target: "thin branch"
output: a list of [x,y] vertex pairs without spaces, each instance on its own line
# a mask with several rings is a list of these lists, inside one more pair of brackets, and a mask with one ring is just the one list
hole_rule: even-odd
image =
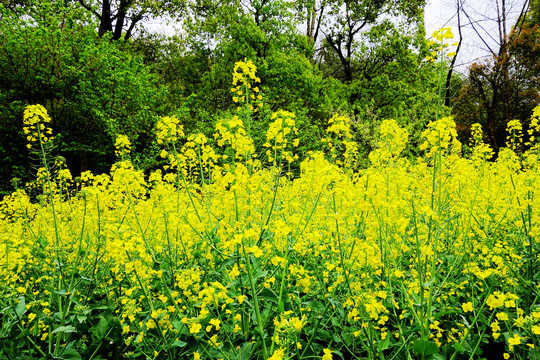
[[[472,20],[466,11],[462,7],[462,11],[469,21],[473,29],[478,36],[493,56],[496,56],[496,52],[493,51],[493,50],[488,44],[483,37],[479,32],[475,25],[475,24],[479,24],[477,22]],[[482,30],[486,31],[485,30],[482,26],[479,25],[482,29]]]
[[97,11],[93,10],[91,6],[87,4],[84,0],[78,0],[78,1],[81,5],[82,6],[87,10],[94,14],[97,18],[101,20],[101,16]]
[[516,23],[515,29],[517,29],[518,36],[521,32],[522,28],[530,9],[530,0],[526,0],[524,3],[517,20]]
[[124,40],[127,42],[131,37],[132,36],[132,32],[134,28],[139,21],[143,19],[143,17],[144,13],[142,11],[135,16],[131,18],[131,23],[127,31],[126,32]]
[[317,40],[319,31],[320,31],[322,19],[324,11],[324,6],[321,2],[321,7],[319,17],[317,24],[316,30],[314,36],[314,41],[316,42]]
[[455,54],[452,59],[449,68],[447,75],[446,81],[445,92],[445,100],[444,105],[448,107],[450,106],[450,88],[452,75],[455,65],[456,60],[460,50],[463,40],[461,20],[460,14],[461,12],[462,4],[461,0],[456,0],[457,8],[457,13],[458,29],[459,39]]

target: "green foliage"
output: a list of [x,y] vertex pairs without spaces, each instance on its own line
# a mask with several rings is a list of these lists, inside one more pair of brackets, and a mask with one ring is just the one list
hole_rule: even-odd
[[[377,139],[376,129],[384,119],[395,119],[411,133],[409,152],[414,152],[415,146],[419,144],[419,135],[426,124],[435,118],[440,105],[438,92],[440,70],[435,65],[425,61],[424,43],[419,43],[414,33],[404,25],[399,26],[389,21],[385,21],[369,30],[360,37],[364,40],[355,53],[355,57],[351,62],[351,67],[354,71],[354,77],[346,86],[348,92],[346,99],[350,113],[354,115],[356,136],[363,164],[367,164],[367,155],[372,149]],[[340,62],[336,59],[332,60],[332,52],[327,51],[324,55],[329,57],[322,70],[328,73],[340,68]]]
[[[124,134],[130,136],[136,148],[143,148],[151,143],[150,131],[154,123],[155,116],[165,110],[161,100],[166,95],[166,88],[158,84],[157,78],[151,74],[140,58],[124,51],[107,37],[98,39],[94,30],[77,18],[77,10],[66,6],[63,13],[41,14],[43,18],[35,17],[26,21],[10,16],[0,26],[0,106],[4,111],[5,120],[2,124],[4,135],[13,139],[21,138],[17,129],[22,113],[22,105],[40,103],[44,104],[54,120],[53,127],[56,133],[57,151],[67,158],[69,166],[73,169],[107,171],[113,160],[113,142],[117,135]],[[13,141],[2,146],[14,146],[20,154],[27,154],[20,144]],[[7,166],[14,168],[26,162],[14,158]],[[4,190],[9,179],[4,178],[2,184]]]
[[[231,96],[231,74],[235,63],[245,58],[252,59],[258,69],[259,85],[264,100],[263,109],[253,117],[253,137],[258,148],[265,142],[265,129],[272,113],[281,110],[294,112],[299,135],[300,156],[323,147],[318,140],[324,137],[328,120],[338,113],[350,118],[353,135],[361,155],[360,164],[367,165],[367,155],[375,143],[376,129],[382,120],[393,117],[412,134],[411,142],[417,145],[421,128],[437,113],[437,69],[423,60],[427,48],[420,16],[421,2],[388,1],[376,4],[371,2],[263,1],[195,1],[188,4],[172,1],[181,14],[182,33],[169,37],[138,33],[138,37],[120,44],[110,40],[119,38],[117,29],[105,24],[106,11],[127,5],[118,15],[137,24],[136,14],[165,15],[172,9],[142,1],[126,3],[122,0],[116,4],[90,0],[57,5],[51,16],[45,16],[44,8],[31,1],[11,10],[18,14],[28,13],[32,19],[40,19],[33,28],[26,23],[15,24],[13,14],[3,26],[2,34],[16,34],[9,37],[5,36],[2,59],[15,58],[1,64],[0,82],[7,91],[1,98],[1,107],[19,101],[19,112],[9,116],[15,122],[24,104],[40,102],[46,106],[55,122],[57,151],[67,158],[69,167],[77,172],[89,168],[99,172],[108,170],[113,158],[113,140],[120,134],[126,134],[134,144],[133,159],[136,166],[145,169],[155,168],[157,150],[151,140],[150,131],[155,115],[168,113],[177,115],[187,132],[202,132],[210,138],[216,121],[234,116],[238,109]],[[351,72],[350,79],[345,72],[343,60],[329,42],[346,38],[351,51],[346,60]],[[306,20],[310,15],[314,28],[302,35],[298,22]],[[411,19],[410,26],[398,25],[396,13]],[[131,36],[130,25],[124,23],[124,40]],[[315,32],[315,26],[327,39],[321,44]],[[370,26],[359,26],[362,19]],[[32,61],[26,67],[25,58]]]
[[356,71],[354,64],[358,49],[362,47],[362,37],[388,22],[388,18],[400,18],[412,25],[416,25],[420,34],[424,33],[422,13],[419,9],[426,3],[422,0],[412,1],[393,0],[373,1],[351,1],[336,0],[332,1],[321,1],[318,5],[313,0],[313,8],[318,7],[319,16],[316,27],[321,27],[321,31],[324,35],[324,40],[328,47],[338,61],[340,71],[344,81],[350,82],[354,79]]

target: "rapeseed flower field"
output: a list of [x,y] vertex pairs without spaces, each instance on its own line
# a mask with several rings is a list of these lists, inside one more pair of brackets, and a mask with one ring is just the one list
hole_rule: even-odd
[[525,131],[517,121],[509,123],[508,146],[491,162],[492,150],[482,140],[482,128],[474,125],[469,151],[465,156],[451,117],[435,120],[423,131],[419,158],[401,156],[408,142],[408,132],[391,119],[380,124],[378,145],[369,156],[371,167],[357,169],[358,154],[347,118],[337,115],[330,119],[323,151],[310,153],[300,162],[296,148],[298,144],[294,114],[283,111],[273,113],[260,155],[251,134],[252,118],[262,100],[252,62],[237,63],[232,91],[239,114],[216,124],[214,140],[200,134],[185,134],[177,117],[163,117],[155,127],[165,166],[146,177],[130,163],[130,140],[122,135],[116,142],[118,160],[109,174],[84,173],[75,181],[63,163],[48,161],[47,146],[52,132],[46,110],[39,105],[28,107],[23,118],[30,148],[37,148],[43,162],[33,189],[41,194],[34,199],[22,188],[3,199],[0,206],[0,355],[9,359],[405,359],[477,359],[500,353],[506,359],[539,359],[540,321],[538,264],[540,224],[538,188],[540,107],[536,109]]

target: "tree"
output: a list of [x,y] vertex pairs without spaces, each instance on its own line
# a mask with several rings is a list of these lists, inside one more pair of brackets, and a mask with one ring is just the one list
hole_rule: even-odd
[[[28,162],[21,159],[28,156],[21,131],[22,110],[26,104],[43,104],[53,119],[52,127],[56,135],[56,151],[67,158],[69,167],[76,172],[89,169],[100,172],[107,171],[114,158],[114,140],[118,134],[126,134],[140,151],[151,142],[151,135],[155,117],[165,111],[160,100],[166,96],[166,88],[158,84],[158,79],[145,67],[140,58],[122,51],[117,43],[110,41],[110,36],[106,35],[101,39],[97,37],[95,31],[85,23],[69,20],[76,16],[72,13],[73,7],[67,6],[63,12],[42,14],[38,23],[33,18],[25,21],[13,16],[6,17],[0,25],[0,107],[2,115],[2,133],[6,138],[6,142],[2,142],[2,151],[10,154],[9,164],[5,164],[4,170]],[[5,188],[9,182],[7,171],[0,184]],[[19,176],[28,177],[28,173]]]
[[131,38],[135,27],[143,20],[150,17],[155,17],[167,15],[177,15],[184,7],[184,1],[176,0],[162,0],[158,1],[148,0],[77,0],[79,4],[92,14],[99,22],[98,35],[101,36],[108,32],[112,33],[112,39],[117,40],[122,38],[126,41]]
[[366,0],[362,1],[344,0],[299,1],[297,6],[300,12],[305,12],[305,19],[307,23],[307,35],[317,44],[319,34],[323,35],[324,40],[337,57],[342,69],[344,82],[349,82],[353,80],[355,69],[353,65],[354,59],[361,43],[359,41],[363,32],[367,32],[374,26],[381,23],[384,17],[392,16],[404,18],[418,24],[421,29],[423,29],[422,11],[425,1],[421,0],[410,1],[406,0]]
[[539,39],[539,28],[530,19],[534,19],[535,12],[531,10],[530,4],[527,0],[521,4],[520,11],[514,26],[510,28],[508,21],[510,4],[508,0],[494,0],[496,37],[486,32],[486,26],[481,24],[483,19],[474,19],[469,8],[462,7],[462,11],[469,23],[484,45],[489,55],[488,60],[472,64],[469,69],[468,80],[457,97],[454,112],[458,122],[464,125],[469,125],[475,122],[482,124],[487,133],[490,143],[496,150],[504,145],[506,122],[515,119],[525,121],[530,117],[530,113],[539,101],[538,81],[540,74],[538,39]]
[[112,40],[124,39],[125,42],[131,39],[136,28],[140,23],[153,17],[173,16],[172,17],[180,16],[185,8],[185,1],[181,0],[160,0],[156,1],[150,0],[75,0],[53,1],[21,0],[0,0],[0,3],[7,9],[19,15],[35,17],[44,14],[42,10],[44,6],[49,7],[64,8],[68,7],[73,8],[77,6],[85,10],[88,19],[92,18],[97,24],[98,35],[101,37],[107,33],[112,34]]
[[[201,107],[225,110],[234,105],[230,98],[230,76],[234,63],[245,58],[251,59],[257,65],[258,75],[262,80],[261,84],[267,95],[267,104],[272,110],[285,109],[292,111],[320,108],[325,102],[323,93],[322,74],[309,61],[313,47],[298,30],[291,2],[262,0],[244,1],[231,0],[217,3],[203,1],[194,3],[190,9],[190,15],[185,19],[184,27],[187,31],[185,56],[201,62],[196,72],[200,78],[183,76],[186,81],[191,80],[197,84],[198,88],[188,83],[185,88],[197,93],[198,100],[204,100],[208,106]],[[313,104],[314,96],[319,100]],[[187,67],[193,69],[192,63]]]

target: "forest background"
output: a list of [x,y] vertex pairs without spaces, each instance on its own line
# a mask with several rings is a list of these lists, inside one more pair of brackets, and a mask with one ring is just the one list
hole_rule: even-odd
[[[253,128],[256,147],[262,147],[270,113],[281,109],[295,113],[299,135],[299,155],[320,149],[328,120],[336,113],[349,117],[360,154],[359,167],[368,165],[367,155],[375,145],[378,125],[385,119],[394,119],[412,134],[407,150],[408,155],[416,156],[420,133],[429,122],[444,115],[454,115],[462,142],[466,145],[471,123],[481,123],[486,140],[495,150],[504,145],[506,124],[513,119],[520,120],[525,129],[532,110],[540,101],[540,0],[513,2],[509,0],[489,0],[495,13],[489,17],[473,12],[464,0],[455,0],[453,40],[449,31],[441,31],[438,39],[426,34],[424,20],[425,0],[228,0],[224,1],[204,0],[87,0],[69,1],[27,0],[21,1],[1,0],[0,6],[0,194],[7,194],[34,178],[38,162],[33,160],[21,124],[25,105],[43,104],[53,119],[55,154],[61,155],[74,176],[89,169],[96,173],[107,172],[115,160],[114,143],[118,135],[127,135],[133,144],[132,155],[135,166],[148,172],[161,166],[161,160],[152,130],[159,116],[176,115],[181,121],[186,133],[201,132],[211,138],[216,120],[232,117],[237,107],[231,92],[232,69],[238,60],[249,59],[256,65],[262,102]],[[466,38],[473,31],[483,43],[486,56],[464,69],[455,72],[456,59]],[[143,25],[156,18],[167,19],[179,29],[174,34],[164,35],[146,31]],[[510,10],[518,15],[509,18]]]

